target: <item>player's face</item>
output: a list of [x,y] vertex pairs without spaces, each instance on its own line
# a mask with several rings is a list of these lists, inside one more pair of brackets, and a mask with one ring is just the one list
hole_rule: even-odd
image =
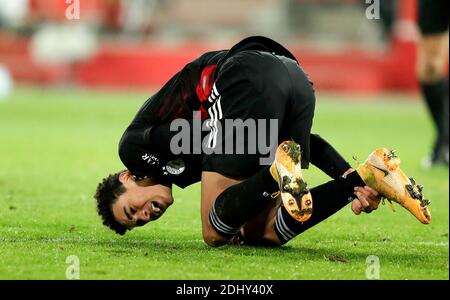
[[153,221],[159,218],[173,202],[173,199],[171,189],[165,186],[159,184],[155,184],[146,186],[138,185],[127,170],[120,175],[119,179],[126,189],[126,192],[119,196],[116,202],[113,204],[112,209],[116,221],[131,229],[137,226],[142,226],[151,221]]

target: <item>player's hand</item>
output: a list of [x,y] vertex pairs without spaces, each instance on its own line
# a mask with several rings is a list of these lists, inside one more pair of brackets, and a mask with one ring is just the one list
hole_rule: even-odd
[[[368,186],[363,187],[354,187],[355,192],[354,193],[356,197],[352,202],[352,211],[358,216],[361,212],[370,213],[378,208],[381,198],[378,192]],[[342,176],[344,177],[351,173],[351,172],[356,171],[352,168],[349,168]]]
[[355,194],[356,198],[352,202],[352,211],[358,216],[361,212],[370,213],[378,208],[381,198],[378,192],[368,186],[363,187],[355,187]]

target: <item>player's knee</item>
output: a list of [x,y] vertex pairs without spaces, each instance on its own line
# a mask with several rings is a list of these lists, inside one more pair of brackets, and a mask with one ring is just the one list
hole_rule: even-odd
[[203,239],[206,244],[211,247],[218,247],[222,246],[226,244],[226,242],[223,238],[212,235],[203,235]]
[[271,247],[281,247],[284,243],[279,240],[276,236],[265,236],[261,241],[261,242],[264,246]]
[[423,65],[419,71],[419,76],[421,80],[421,81],[428,82],[433,82],[438,80],[442,78],[444,74],[443,66],[439,59],[429,59],[425,61],[424,60]]
[[419,65],[418,71],[418,75],[421,81],[428,82],[432,82],[436,81],[440,79],[444,76],[445,71],[446,57],[445,52],[443,52],[439,49],[434,48],[430,47],[425,49],[422,55],[418,56],[420,57],[418,67]]
[[208,245],[212,247],[217,247],[225,245],[228,241],[228,238],[226,238],[218,234],[211,226],[206,226],[208,227],[204,227],[202,233],[204,242]]
[[263,237],[263,240],[266,245],[273,247],[281,246],[286,242],[282,242],[278,237],[274,227],[276,226],[273,226],[273,227],[266,231]]

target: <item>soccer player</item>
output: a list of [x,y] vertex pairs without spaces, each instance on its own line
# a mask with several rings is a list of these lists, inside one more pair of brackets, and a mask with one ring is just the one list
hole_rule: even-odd
[[435,0],[431,1],[423,0],[419,0],[419,14],[418,23],[422,34],[418,44],[418,51],[417,74],[422,93],[432,117],[437,134],[432,151],[425,161],[425,166],[444,165],[448,167],[449,161],[449,124],[448,119],[449,109],[448,78],[445,78],[445,63],[448,68],[448,42],[449,2],[446,0]]
[[[159,218],[173,202],[171,187],[174,184],[182,188],[201,180],[201,214],[203,238],[208,245],[219,246],[228,243],[237,243],[281,245],[335,213],[351,201],[354,214],[368,213],[377,208],[382,196],[399,203],[426,225],[430,222],[429,202],[423,198],[422,188],[406,177],[399,167],[399,160],[392,151],[381,148],[373,152],[365,162],[355,170],[331,145],[318,135],[311,133],[315,103],[314,91],[311,83],[294,56],[285,48],[276,42],[264,37],[248,37],[228,50],[209,52],[188,64],[143,105],[123,135],[119,144],[119,155],[127,170],[110,175],[99,184],[96,193],[98,212],[104,224],[120,234]],[[301,168],[307,168],[310,162],[334,179],[309,190],[302,174]],[[181,137],[188,146],[183,151],[179,151]],[[177,130],[183,123],[188,131]],[[206,131],[200,130],[199,121],[206,127]],[[263,160],[269,154],[269,163]]]

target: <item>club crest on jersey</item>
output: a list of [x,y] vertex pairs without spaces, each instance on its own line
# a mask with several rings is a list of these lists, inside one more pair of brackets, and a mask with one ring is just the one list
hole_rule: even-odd
[[183,160],[181,159],[174,159],[176,160],[169,161],[166,166],[166,168],[167,172],[173,175],[178,175],[182,173],[185,169],[185,164]]
[[151,165],[155,165],[159,164],[159,159],[155,156],[154,155],[145,153],[146,154],[142,155],[142,159],[147,163]]

